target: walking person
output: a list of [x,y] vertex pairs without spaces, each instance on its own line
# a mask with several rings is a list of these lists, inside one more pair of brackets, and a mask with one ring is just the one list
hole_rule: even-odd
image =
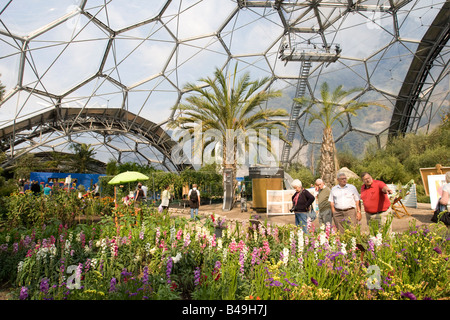
[[33,180],[31,184],[30,190],[32,191],[34,195],[39,195],[41,191],[40,187],[38,182]]
[[52,188],[48,185],[50,184],[46,184],[43,190],[43,194],[46,196],[50,196],[52,192]]
[[331,226],[332,222],[332,214],[330,202],[328,201],[331,190],[328,186],[325,185],[322,179],[317,179],[315,182],[315,186],[316,192],[318,192],[317,196],[317,200],[319,211],[319,223],[321,224],[325,224],[330,223]]
[[[142,200],[143,202],[144,197],[144,193],[142,189],[142,185],[143,184],[139,183],[136,190],[134,198],[134,204],[136,217],[139,213],[139,216],[142,223],[143,217],[143,213],[141,208],[140,207]],[[137,220],[136,223],[137,225]]]
[[144,195],[142,200],[144,204],[147,204],[148,202],[148,187],[146,185],[142,184],[141,183],[141,187],[143,191]]
[[[379,227],[386,225],[387,220],[391,213],[391,202],[388,195],[394,192],[382,181],[373,179],[371,175],[367,172],[365,172],[360,175],[363,182],[361,189],[361,199],[363,203],[367,225],[370,226],[372,221],[376,221]],[[390,232],[392,229],[392,223],[389,227]]]
[[200,193],[198,189],[197,191],[197,184],[193,184],[192,189],[189,190],[188,194],[188,198],[189,202],[191,219],[193,219],[198,215],[198,211],[200,203]]
[[344,224],[348,222],[355,226],[361,219],[361,213],[359,201],[360,201],[360,196],[355,186],[347,183],[347,178],[345,173],[341,172],[337,174],[338,184],[334,186],[331,190],[329,198],[330,205],[335,225],[340,233],[344,233]]
[[165,210],[169,208],[170,196],[170,186],[168,185],[166,185],[164,190],[163,191],[161,195],[161,205],[164,211]]
[[307,231],[307,224],[308,212],[310,211],[310,207],[315,199],[313,195],[307,190],[302,187],[302,182],[296,178],[291,184],[296,192],[292,197],[292,201],[293,205],[291,210],[295,213],[295,225],[302,227],[304,233],[308,232]]

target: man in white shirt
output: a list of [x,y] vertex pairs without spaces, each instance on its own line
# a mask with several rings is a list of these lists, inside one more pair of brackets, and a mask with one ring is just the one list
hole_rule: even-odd
[[142,185],[142,189],[144,193],[144,200],[146,201],[147,199],[148,187],[144,185]]
[[347,178],[345,173],[338,173],[337,178],[339,184],[332,188],[328,200],[330,204],[334,222],[339,232],[344,233],[344,223],[349,222],[353,225],[356,225],[357,221],[361,221],[360,196],[355,186],[351,184],[347,184]]
[[141,200],[145,205],[147,202],[147,194],[148,190],[147,186],[143,185],[140,181],[137,186],[138,189],[140,187],[143,192],[143,198]]

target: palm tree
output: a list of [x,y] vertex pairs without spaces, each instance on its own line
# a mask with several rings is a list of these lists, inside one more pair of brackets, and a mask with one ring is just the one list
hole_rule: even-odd
[[[310,115],[309,124],[315,120],[319,120],[324,125],[322,140],[319,171],[322,179],[330,187],[335,184],[335,178],[339,167],[337,159],[336,149],[332,129],[337,121],[343,126],[342,118],[348,115],[357,116],[356,111],[371,105],[376,105],[385,108],[385,106],[374,102],[362,102],[351,99],[347,99],[351,94],[363,90],[360,88],[355,88],[348,90],[343,90],[343,85],[337,86],[331,93],[327,83],[323,82],[320,90],[321,100],[318,100],[307,97],[294,98],[294,101],[306,107],[305,112]],[[315,106],[319,106],[319,108],[312,108]]]
[[70,147],[74,152],[71,163],[71,169],[76,173],[88,173],[90,166],[94,161],[94,155],[96,154],[90,144],[81,143],[81,144],[77,143],[73,143]]
[[[203,152],[210,146],[216,146],[214,156],[222,158],[221,167],[225,176],[225,171],[232,171],[233,191],[236,185],[235,180],[238,162],[237,153],[234,148],[238,139],[250,132],[256,132],[258,136],[258,142],[264,146],[267,150],[272,151],[271,139],[263,130],[286,128],[286,124],[280,119],[275,118],[288,116],[287,110],[281,109],[262,108],[262,104],[272,98],[281,96],[281,92],[260,90],[270,79],[267,77],[251,82],[249,73],[246,73],[236,80],[237,64],[233,75],[226,76],[218,67],[214,73],[214,78],[203,78],[199,80],[203,85],[188,84],[183,88],[193,94],[186,98],[186,102],[174,107],[174,109],[179,111],[179,115],[169,123],[169,127],[187,129],[191,137],[199,127],[194,124],[201,122],[201,132],[206,134],[196,148],[194,144],[194,152]],[[214,139],[205,138],[209,132],[214,132]],[[249,149],[248,140],[244,144],[244,152]],[[279,139],[286,140],[284,135],[279,135]],[[227,186],[224,182],[225,195]]]

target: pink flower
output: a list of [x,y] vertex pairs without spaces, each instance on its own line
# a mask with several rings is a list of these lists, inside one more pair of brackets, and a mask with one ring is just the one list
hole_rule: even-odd
[[230,242],[229,247],[229,251],[232,252],[238,251],[237,250],[237,246],[235,241],[234,239]]
[[244,249],[245,245],[244,241],[242,240],[241,239],[238,245],[239,251],[242,251]]

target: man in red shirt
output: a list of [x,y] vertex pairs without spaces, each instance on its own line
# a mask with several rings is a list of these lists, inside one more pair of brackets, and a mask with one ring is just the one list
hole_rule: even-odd
[[[372,220],[378,222],[378,226],[383,225],[386,223],[388,217],[391,213],[391,203],[387,194],[391,194],[393,191],[383,182],[378,180],[374,180],[369,173],[365,172],[361,176],[363,183],[360,194],[361,194],[361,200],[363,201],[364,209],[366,215],[367,225],[370,226]],[[392,226],[391,224],[388,229],[391,230]]]

